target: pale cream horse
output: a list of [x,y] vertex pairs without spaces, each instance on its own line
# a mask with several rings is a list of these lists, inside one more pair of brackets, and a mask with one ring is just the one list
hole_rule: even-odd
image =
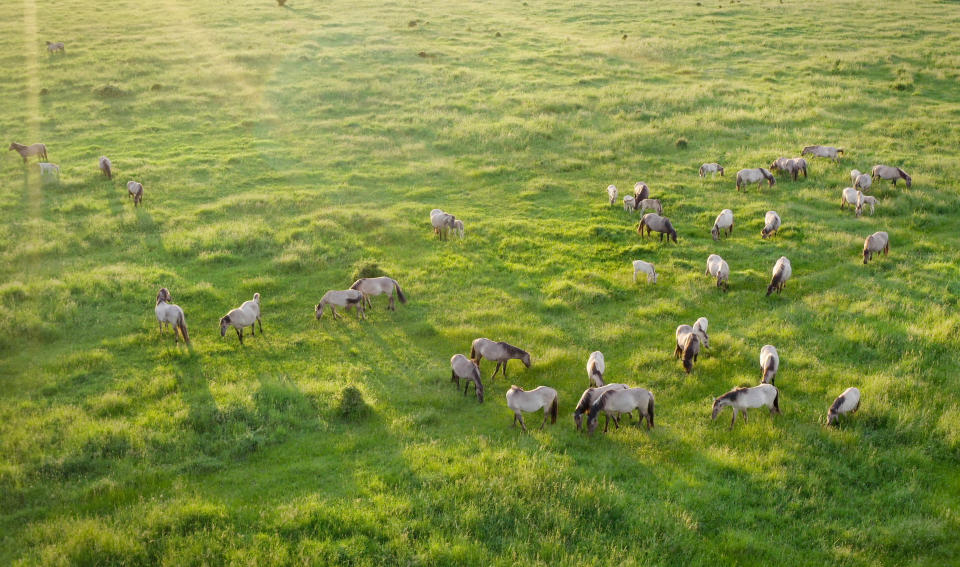
[[160,334],[162,337],[164,324],[173,328],[175,343],[178,342],[178,330],[185,343],[189,346],[190,342],[183,310],[177,305],[170,303],[172,300],[171,294],[167,288],[160,288],[156,301],[155,312],[158,322]]
[[220,326],[221,336],[224,337],[228,327],[234,327],[241,345],[243,343],[243,329],[248,326],[251,327],[251,334],[255,336],[256,324],[259,324],[261,335],[263,334],[262,326],[262,322],[260,318],[260,293],[255,293],[252,300],[245,301],[240,307],[232,310],[226,315],[220,319]]
[[556,389],[544,386],[540,386],[528,392],[516,385],[512,385],[506,394],[507,405],[514,412],[513,427],[519,422],[524,432],[528,432],[521,412],[535,412],[543,407],[543,421],[540,427],[542,431],[549,414],[552,423],[556,423],[558,411],[558,395]]

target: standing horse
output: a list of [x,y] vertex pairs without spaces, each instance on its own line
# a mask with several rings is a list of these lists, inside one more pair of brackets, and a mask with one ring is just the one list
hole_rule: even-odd
[[519,421],[523,431],[528,432],[521,412],[535,412],[543,407],[543,421],[540,427],[542,431],[549,413],[552,423],[556,423],[558,411],[558,395],[555,389],[544,386],[540,386],[528,392],[516,385],[512,385],[506,394],[507,405],[514,412],[513,427]]
[[804,147],[801,152],[801,157],[809,154],[816,157],[820,157],[832,159],[837,163],[839,162],[839,158],[844,154],[844,149],[828,146],[815,145]]
[[773,269],[773,273],[771,282],[768,287],[766,295],[770,296],[773,291],[776,290],[779,296],[783,288],[785,283],[792,275],[792,267],[788,258],[781,256],[777,261]]
[[588,375],[588,380],[591,386],[598,387],[604,386],[603,376],[605,369],[605,363],[603,354],[599,351],[594,351],[589,356],[586,367]]
[[716,278],[716,286],[724,291],[728,291],[728,286],[730,270],[726,261],[716,254],[711,254],[707,259],[705,275],[708,274]]
[[807,178],[807,163],[805,159],[801,157],[793,158],[788,158],[782,157],[774,161],[769,168],[772,171],[785,171],[790,175],[793,181],[796,181],[799,173],[803,173],[805,178]]
[[743,413],[743,420],[747,422],[747,409],[763,407],[768,407],[771,415],[782,413],[779,407],[779,393],[777,388],[770,384],[762,384],[751,388],[736,388],[719,397],[714,399],[711,419],[715,419],[723,408],[729,406],[733,407],[733,418],[730,426],[732,430],[739,410]]
[[714,241],[718,241],[723,233],[731,236],[734,228],[734,219],[732,211],[729,209],[723,209],[720,214],[716,217],[715,222],[711,230],[711,234]]
[[479,403],[483,403],[484,390],[480,374],[479,367],[471,360],[461,354],[455,354],[450,361],[452,370],[451,381],[456,383],[457,387],[459,388],[461,378],[465,380],[464,396],[466,396],[471,381],[475,387],[475,392]]
[[860,391],[854,387],[850,387],[838,396],[828,410],[828,426],[837,423],[840,415],[852,412],[856,412],[859,408],[860,404]]
[[775,185],[776,181],[773,175],[766,168],[755,168],[751,169],[743,169],[737,172],[736,183],[738,193],[743,186],[745,191],[747,186],[757,182],[758,192],[764,179],[768,182],[768,187]]
[[255,337],[256,324],[260,325],[261,336],[263,333],[262,326],[262,322],[260,318],[260,293],[255,293],[252,300],[245,301],[239,308],[233,309],[226,315],[220,319],[220,325],[221,337],[224,337],[228,327],[232,326],[235,330],[237,334],[241,345],[243,344],[243,329],[248,326],[251,327],[251,334]]
[[908,188],[910,188],[912,183],[911,177],[901,168],[882,165],[877,165],[872,168],[872,179],[878,179],[891,180],[894,187],[896,187],[896,183],[898,179],[904,179]]
[[867,264],[874,254],[878,254],[882,251],[886,256],[889,251],[889,240],[888,233],[884,231],[878,231],[867,237],[865,240],[863,248],[863,263]]
[[325,306],[329,305],[334,319],[338,319],[342,317],[336,313],[335,306],[343,307],[345,311],[354,306],[358,313],[358,319],[365,319],[365,313],[363,303],[363,295],[360,291],[350,289],[348,290],[330,290],[325,293],[318,304],[316,305],[315,312],[316,319],[320,319],[323,313]]
[[637,280],[637,274],[640,272],[647,274],[647,283],[657,283],[657,274],[655,270],[655,266],[651,263],[640,260],[636,260],[632,262],[633,268],[633,280],[635,284]]
[[111,161],[105,156],[101,156],[98,162],[100,171],[104,175],[109,179],[112,179]]
[[650,192],[649,188],[646,183],[642,182],[637,182],[634,187],[635,208],[644,200],[649,198]]
[[470,356],[478,366],[481,360],[485,357],[490,360],[498,362],[494,372],[491,376],[491,381],[496,374],[502,368],[504,379],[506,376],[507,362],[512,359],[520,359],[529,369],[531,362],[529,353],[519,348],[504,342],[497,342],[484,338],[478,338],[473,341]]
[[716,163],[705,163],[701,165],[699,171],[699,175],[701,178],[705,178],[706,174],[710,173],[712,177],[715,173],[719,172],[722,177],[724,174],[724,168]]
[[705,317],[701,317],[697,319],[692,327],[692,331],[698,334],[702,344],[705,348],[709,349],[709,338],[707,333],[708,325],[708,319]]
[[[661,216],[655,213],[648,213],[643,216],[640,222],[637,231],[642,236],[650,235],[651,231],[655,231],[659,233],[659,239],[662,243],[665,234],[668,242],[672,238],[675,243],[677,242],[677,233],[671,223],[669,218]],[[643,233],[646,228],[646,234]]]
[[58,52],[65,54],[65,42],[54,42],[46,41],[46,48],[50,54]]
[[190,342],[183,310],[177,305],[170,303],[172,299],[168,288],[160,288],[156,301],[155,312],[161,337],[163,333],[163,325],[172,326],[176,344],[178,341],[178,330],[185,343],[189,346]]
[[26,163],[29,157],[36,156],[45,161],[47,160],[47,150],[45,145],[41,143],[35,143],[28,146],[14,142],[12,142],[9,147],[9,151],[17,151],[19,155],[23,158],[23,162]]
[[[597,426],[600,412],[604,412],[606,416],[605,426],[603,433],[607,432],[611,414],[614,414],[614,426],[618,428],[619,414],[628,413],[634,409],[638,410],[640,416],[645,417],[648,430],[654,427],[654,398],[651,392],[642,388],[630,388],[628,389],[616,389],[607,391],[598,397],[591,406],[588,415],[587,433],[591,435]],[[644,419],[638,419],[637,426],[638,428]]]
[[[573,415],[577,431],[582,429],[582,415],[588,412],[591,405],[596,400],[604,393],[611,390],[624,390],[629,388],[624,384],[613,383],[598,387],[591,387],[586,389],[583,393],[576,407]],[[615,416],[615,424],[618,424],[619,416]]]
[[761,348],[760,355],[760,364],[762,372],[762,376],[761,383],[768,384],[773,384],[779,367],[779,356],[776,348],[771,345],[765,345]]
[[691,326],[687,325],[681,325],[677,327],[676,334],[677,344],[675,350],[675,357],[681,358],[684,370],[688,375],[692,370],[693,364],[697,359],[699,353],[701,341],[699,333],[695,332]]
[[781,220],[779,216],[776,212],[771,210],[766,213],[764,219],[765,225],[761,232],[762,239],[766,239],[773,234],[778,232],[781,225]]
[[142,184],[138,182],[132,180],[127,182],[128,194],[128,198],[133,197],[135,206],[142,202],[143,195],[144,189]]
[[611,184],[607,188],[607,193],[610,205],[612,206],[614,205],[618,195],[618,190],[616,186]]
[[372,303],[369,297],[383,294],[387,294],[389,298],[388,310],[395,310],[394,291],[401,304],[406,304],[406,298],[396,280],[385,276],[373,278],[363,278],[359,279],[352,284],[350,289],[359,290],[363,295],[366,306],[372,308]]

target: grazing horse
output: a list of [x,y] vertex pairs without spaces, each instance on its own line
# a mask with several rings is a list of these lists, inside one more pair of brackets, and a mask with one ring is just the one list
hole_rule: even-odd
[[722,259],[719,255],[711,254],[707,259],[705,275],[710,275],[716,278],[716,286],[724,291],[727,291],[730,271],[729,267],[726,261]]
[[711,230],[711,233],[714,241],[718,241],[722,233],[726,233],[728,236],[732,234],[734,227],[734,219],[732,211],[729,209],[723,209],[720,214],[716,217],[715,222]]
[[544,386],[540,386],[528,392],[516,385],[512,385],[506,394],[507,405],[514,412],[513,427],[519,421],[523,431],[528,432],[521,412],[534,412],[542,408],[544,416],[540,428],[542,430],[549,414],[552,423],[556,423],[558,411],[558,395],[555,389]]
[[248,326],[251,327],[251,334],[255,337],[256,324],[259,324],[261,335],[263,334],[262,326],[262,322],[260,318],[260,293],[255,293],[252,300],[245,301],[239,308],[233,309],[226,315],[220,319],[220,325],[221,337],[224,337],[227,329],[230,326],[234,327],[239,339],[241,346],[243,343],[243,329]]
[[777,261],[773,269],[772,278],[771,282],[768,286],[766,295],[770,296],[773,291],[776,290],[779,296],[783,288],[785,283],[792,275],[792,267],[788,258],[781,256]]
[[764,221],[765,225],[761,232],[762,239],[766,239],[773,234],[778,232],[781,225],[781,220],[779,216],[776,212],[771,210],[766,213]]
[[491,376],[491,380],[495,377],[496,373],[502,369],[503,375],[506,379],[507,362],[512,359],[520,359],[528,369],[530,366],[531,362],[529,353],[519,348],[504,342],[497,342],[484,338],[478,338],[473,341],[470,356],[475,362],[479,366],[480,361],[485,357],[490,360],[497,362],[495,370]]
[[839,158],[844,154],[844,149],[829,146],[814,145],[812,146],[805,146],[801,152],[801,157],[809,154],[816,157],[820,157],[832,159],[837,163],[839,162]]
[[872,168],[872,172],[871,176],[873,180],[880,179],[891,180],[894,187],[896,187],[896,183],[898,179],[904,179],[908,188],[910,188],[912,183],[911,177],[901,168],[882,165],[877,165]]
[[803,173],[805,178],[807,178],[807,163],[805,159],[801,157],[793,158],[780,157],[771,164],[769,168],[772,171],[785,171],[790,175],[793,181],[796,181],[799,173]]
[[106,176],[108,179],[112,179],[112,175],[111,162],[106,156],[101,156],[99,159],[99,168],[102,174]]
[[863,191],[868,190],[872,184],[872,178],[869,174],[863,173],[855,169],[850,171],[851,177],[851,182],[854,188]]
[[54,42],[46,41],[46,47],[49,53],[53,53],[60,52],[65,54],[65,46],[64,42]]
[[761,348],[760,355],[760,364],[762,371],[762,376],[761,383],[768,384],[773,384],[779,367],[779,356],[776,348],[771,345],[765,345]]
[[705,317],[701,317],[697,319],[692,327],[693,332],[697,333],[700,338],[702,345],[709,350],[709,338],[707,333],[708,325],[708,319]]
[[168,288],[160,288],[156,301],[155,312],[158,322],[161,337],[163,333],[163,325],[172,326],[176,344],[178,341],[178,330],[185,343],[189,346],[190,342],[183,310],[177,305],[170,303],[172,299]]
[[675,349],[675,357],[681,358],[684,370],[688,375],[692,370],[693,364],[697,359],[699,353],[701,341],[700,334],[694,331],[692,327],[688,325],[679,325],[676,331],[677,345]]
[[862,210],[862,192],[859,191],[851,187],[847,187],[842,190],[840,210],[843,210],[845,205],[849,204],[853,206],[855,210],[855,216],[857,217],[861,216]]
[[475,393],[479,403],[483,402],[484,391],[479,368],[473,361],[461,354],[455,354],[450,361],[452,370],[451,381],[456,383],[457,387],[459,388],[461,378],[465,380],[464,396],[466,396],[470,383],[473,383],[475,387]]
[[[587,428],[587,433],[592,435],[598,423],[600,411],[604,412],[606,416],[605,426],[603,432],[607,433],[611,414],[613,414],[615,425],[618,429],[619,415],[637,409],[641,417],[645,418],[648,430],[654,427],[654,398],[651,392],[642,388],[631,388],[627,389],[615,389],[606,391],[593,402],[588,413]],[[638,419],[637,426],[638,428],[644,419]]]
[[453,231],[457,233],[459,239],[462,240],[464,237],[464,226],[463,222],[459,219],[455,219],[453,223]]
[[[583,393],[576,407],[573,415],[577,431],[582,429],[582,419],[583,414],[588,412],[591,405],[597,399],[604,393],[611,390],[624,390],[629,388],[624,384],[613,383],[598,387],[591,387],[586,389]],[[619,420],[619,416],[614,416],[616,426]]]
[[768,182],[768,187],[775,185],[776,181],[771,172],[764,168],[755,168],[751,169],[743,169],[737,172],[736,183],[738,193],[743,186],[745,191],[747,186],[757,182],[758,192],[764,179]]
[[144,189],[142,184],[138,182],[132,180],[127,182],[128,194],[128,198],[133,197],[135,206],[142,202],[143,194]]
[[878,254],[882,251],[886,256],[889,251],[889,237],[887,232],[883,231],[878,231],[867,237],[865,240],[863,248],[863,263],[866,264],[872,259],[873,254]]
[[[668,242],[672,238],[675,243],[677,242],[677,234],[668,217],[663,217],[655,213],[647,213],[642,217],[637,230],[641,236],[645,236],[650,235],[651,231],[655,231],[659,233],[659,239],[662,243],[665,234]],[[646,234],[643,233],[646,228]]]
[[618,194],[618,190],[616,186],[611,184],[607,188],[607,192],[610,205],[612,206],[615,204]]
[[635,200],[633,196],[628,195],[623,197],[623,203],[624,211],[632,212],[636,209],[635,204]]
[[325,306],[329,305],[334,319],[338,319],[342,317],[336,313],[335,307],[339,306],[347,310],[352,307],[355,307],[358,313],[358,319],[365,319],[365,314],[363,302],[363,293],[357,290],[349,289],[347,290],[330,290],[325,293],[318,304],[316,305],[315,312],[316,319],[320,319],[323,313]]
[[591,386],[596,387],[600,387],[604,386],[603,376],[605,369],[605,363],[603,354],[599,351],[594,351],[589,356],[586,367],[588,376],[588,380]]
[[60,168],[57,164],[42,162],[37,162],[36,165],[38,167],[41,178],[45,180],[48,179],[54,179],[59,182],[60,174]]
[[858,192],[858,197],[857,208],[862,212],[864,205],[869,205],[870,209],[870,214],[873,215],[875,211],[875,206],[877,202],[876,198],[872,196],[865,195],[861,192]]
[[699,176],[704,179],[708,172],[712,175],[719,172],[722,177],[724,174],[724,168],[716,163],[705,163],[700,166],[699,172]]
[[635,260],[632,264],[634,269],[633,274],[633,280],[636,284],[638,271],[646,274],[648,283],[657,283],[657,274],[653,264],[640,260]]
[[439,210],[433,210],[437,212],[431,212],[431,223],[434,229],[435,234],[437,234],[440,240],[445,240],[449,238],[449,233],[451,230],[455,230],[455,221],[457,220],[454,216]]
[[646,209],[650,209],[662,216],[663,209],[661,201],[657,199],[646,198],[638,202],[635,201],[634,210],[639,210],[642,216]]
[[711,419],[715,419],[723,408],[729,406],[733,407],[733,418],[730,426],[732,430],[739,410],[743,413],[743,421],[747,421],[747,409],[757,408],[765,406],[769,408],[771,415],[782,413],[779,407],[779,393],[777,388],[770,384],[763,384],[750,388],[736,388],[719,397],[714,399]]
[[39,143],[35,143],[28,146],[14,142],[12,142],[9,147],[9,151],[17,151],[22,158],[25,164],[30,156],[37,156],[44,161],[48,160],[47,151],[45,144]]
[[642,182],[637,182],[634,187],[634,198],[636,203],[638,204],[644,200],[649,198],[650,190],[646,183]]
[[372,308],[372,302],[370,297],[385,294],[389,296],[388,310],[395,310],[394,291],[401,304],[405,304],[407,300],[396,280],[385,276],[373,278],[363,278],[359,279],[352,284],[350,289],[355,290],[359,290],[363,295],[366,306]]
[[831,425],[837,423],[840,415],[855,412],[859,409],[860,403],[860,391],[855,387],[850,387],[838,396],[828,410],[828,421],[827,425]]

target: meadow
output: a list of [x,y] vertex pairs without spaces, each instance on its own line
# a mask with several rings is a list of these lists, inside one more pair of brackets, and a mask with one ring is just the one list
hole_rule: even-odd
[[[270,0],[9,1],[0,20],[0,120],[3,144],[45,142],[61,182],[47,185],[11,151],[0,164],[0,565],[948,565],[960,558],[960,407],[957,149],[960,145],[960,13],[955,2],[716,0],[636,3],[559,0],[456,2],[293,0],[283,9]],[[587,381],[584,363],[593,349],[606,354],[608,380],[643,386],[656,395],[656,429],[626,427],[590,438],[575,432],[570,414]],[[530,350],[532,367],[510,362],[508,378],[488,381],[483,405],[449,384],[449,359],[482,335]],[[327,289],[343,289],[373,263],[400,282],[410,301],[391,313],[380,296],[365,321],[315,319],[313,307]],[[710,421],[712,397],[759,381],[758,350],[769,342],[780,351],[781,417],[757,410],[729,431],[729,410]],[[847,150],[839,165],[816,158],[807,179],[736,193],[733,174],[822,143]],[[514,428],[503,396],[509,385],[550,385],[560,392],[559,422],[526,435]],[[637,236],[637,216],[605,202],[608,183],[626,194],[642,179],[680,233],[677,245]],[[852,168],[868,171],[877,162],[903,167],[913,177],[912,188],[875,181],[876,214],[859,217],[838,208]],[[711,346],[687,376],[673,356],[675,327],[708,316]],[[218,319],[258,291],[262,296],[264,335],[220,338]],[[153,306],[161,285],[186,312],[192,350],[158,335]],[[861,388],[862,408],[835,428],[824,427],[827,407],[848,385]],[[466,239],[440,242],[432,235],[428,213],[440,207],[465,221]],[[793,276],[780,296],[764,297],[773,262],[783,254],[792,260]],[[702,271],[710,253],[721,254],[731,266],[730,290],[723,294]],[[891,254],[862,265],[862,239],[877,230],[890,232]],[[709,228],[724,207],[735,213],[734,236],[714,243]],[[635,258],[656,264],[659,283],[631,282]],[[779,235],[761,241],[763,215],[772,208],[784,219]],[[727,176],[699,180],[698,165],[717,160]],[[125,195],[129,178],[146,187],[139,209]],[[116,178],[108,182],[96,168],[100,154],[112,159]],[[348,386],[363,393],[360,408],[341,401]],[[47,55],[43,41],[65,41],[66,53]]]

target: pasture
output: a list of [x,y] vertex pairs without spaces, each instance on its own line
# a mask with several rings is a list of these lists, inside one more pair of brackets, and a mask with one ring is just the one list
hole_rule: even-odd
[[[4,144],[44,142],[61,179],[46,183],[11,150],[0,166],[0,565],[574,565],[945,565],[960,558],[960,406],[957,148],[960,144],[960,13],[953,2],[882,3],[733,0],[671,3],[547,0],[430,3],[292,0],[282,9],[273,0],[112,2],[12,0],[0,20],[0,122]],[[650,433],[634,424],[591,437],[575,432],[571,412],[587,383],[585,361],[595,349],[606,355],[606,380],[648,388],[656,398],[656,426]],[[366,321],[314,317],[314,306],[328,289],[346,289],[373,262],[401,284],[409,302],[387,312],[385,296],[375,297]],[[495,363],[483,361],[484,403],[451,385],[449,360],[479,336],[509,342],[532,353],[532,366],[510,361],[507,379],[488,380]],[[766,343],[779,350],[780,417],[758,410],[729,430],[730,409],[710,421],[713,397],[760,381],[759,350]],[[810,158],[809,178],[735,192],[737,169],[763,167],[812,143],[843,147],[841,162]],[[637,235],[639,216],[607,203],[607,184],[628,195],[636,181],[645,181],[678,232],[678,244]],[[559,391],[559,422],[526,435],[513,427],[504,395],[511,384]],[[875,181],[876,213],[859,217],[838,207],[852,168],[867,171],[878,162],[905,168],[913,177],[912,188]],[[158,337],[153,298],[165,286],[185,312],[193,350]],[[709,317],[710,343],[688,376],[673,355],[675,327]],[[260,292],[263,334],[220,337],[219,318]],[[465,239],[436,240],[428,214],[439,207],[465,221]],[[860,410],[825,428],[830,402],[850,385],[863,392]],[[764,297],[773,262],[788,255],[794,272],[781,294]],[[880,230],[890,233],[890,254],[862,264],[863,239]],[[719,253],[731,266],[726,294],[703,271],[709,254]],[[733,236],[712,240],[710,226],[725,207],[736,216]],[[631,281],[637,258],[655,264],[658,282]],[[759,238],[768,209],[784,220],[777,236]],[[139,208],[126,196],[128,179],[145,186]],[[697,177],[706,162],[722,163],[726,176]],[[113,161],[112,182],[97,170],[101,154]],[[48,53],[45,42],[65,42],[65,52]]]

